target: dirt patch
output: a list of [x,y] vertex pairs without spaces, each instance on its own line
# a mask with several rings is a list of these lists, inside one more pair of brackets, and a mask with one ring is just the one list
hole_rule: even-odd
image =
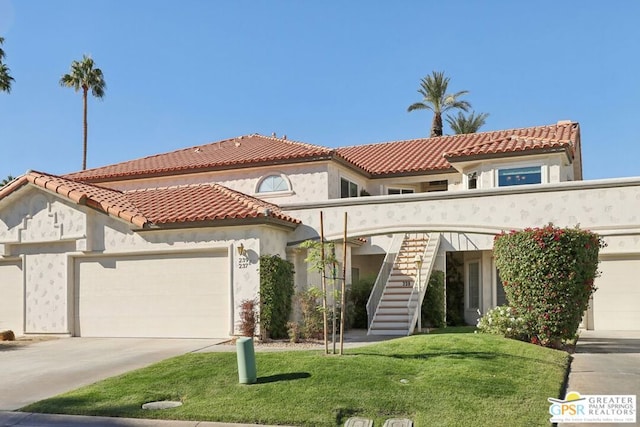
[[[263,349],[320,349],[324,348],[324,343],[320,340],[302,340],[298,342],[292,342],[289,340],[268,340],[264,341],[254,338],[254,346],[256,350]],[[224,345],[236,345],[236,340],[240,337],[235,337],[222,343]],[[328,344],[331,348],[331,343]]]

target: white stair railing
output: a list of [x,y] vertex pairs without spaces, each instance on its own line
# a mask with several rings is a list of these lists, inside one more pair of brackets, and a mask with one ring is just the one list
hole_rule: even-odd
[[412,292],[407,303],[407,310],[409,322],[407,326],[409,336],[415,328],[421,313],[422,303],[428,286],[428,282],[433,268],[439,247],[441,237],[440,233],[430,233],[427,244],[420,258],[420,266],[417,270],[416,278]]
[[368,328],[370,328],[384,291],[385,287],[393,268],[395,261],[404,239],[404,234],[395,234],[393,238],[389,249],[384,259],[382,267],[380,270],[366,306],[368,317]]

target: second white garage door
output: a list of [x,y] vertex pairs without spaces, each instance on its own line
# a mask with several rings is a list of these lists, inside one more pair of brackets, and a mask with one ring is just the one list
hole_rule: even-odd
[[156,255],[75,259],[75,335],[87,337],[150,337],[173,338],[218,338],[230,336],[229,277],[227,251],[219,253]]
[[608,258],[602,260],[598,268],[603,273],[595,282],[597,289],[593,297],[593,329],[598,330],[640,330],[640,284],[639,280],[640,274],[640,258],[628,258],[614,259]]

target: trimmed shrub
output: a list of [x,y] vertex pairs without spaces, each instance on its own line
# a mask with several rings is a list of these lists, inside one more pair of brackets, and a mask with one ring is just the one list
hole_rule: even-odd
[[514,231],[496,236],[494,243],[494,254],[506,294],[511,306],[523,317],[532,342],[548,347],[559,347],[564,339],[571,339],[575,336],[584,312],[587,308],[589,299],[595,290],[594,280],[597,276],[598,254],[604,243],[597,234],[576,228],[557,228],[550,224],[543,228],[526,229],[522,231]]
[[288,337],[287,324],[290,317],[292,308],[292,298],[294,294],[294,270],[292,262],[281,259],[278,255],[270,256],[264,255],[260,257],[260,326],[262,339],[266,339],[270,338],[277,339]]
[[522,316],[519,316],[516,310],[509,306],[499,306],[488,311],[484,316],[479,319],[477,326],[479,332],[500,335],[509,338],[517,339],[523,341],[529,341],[529,336],[525,320]]
[[445,279],[444,272],[435,270],[431,274],[421,309],[422,324],[431,327],[440,328],[445,326],[445,314],[444,293]]

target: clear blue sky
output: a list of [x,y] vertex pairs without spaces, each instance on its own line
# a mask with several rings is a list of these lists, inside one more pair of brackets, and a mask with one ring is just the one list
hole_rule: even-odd
[[332,147],[428,136],[431,114],[426,111],[405,112],[408,105],[421,100],[417,91],[420,79],[434,70],[444,70],[451,78],[450,90],[467,90],[474,110],[491,114],[483,131],[550,124],[567,118],[581,123],[585,179],[640,176],[639,108],[640,90],[640,2],[634,1],[429,1],[171,0],[0,0],[0,36],[5,38],[5,60],[15,80],[11,94],[0,93],[0,178],[32,169],[61,174],[81,169],[82,109],[81,94],[59,86],[58,79],[69,70],[70,63],[89,53],[104,73],[108,88],[104,100],[89,99],[89,167],[95,167],[250,133],[286,135],[291,139]]

